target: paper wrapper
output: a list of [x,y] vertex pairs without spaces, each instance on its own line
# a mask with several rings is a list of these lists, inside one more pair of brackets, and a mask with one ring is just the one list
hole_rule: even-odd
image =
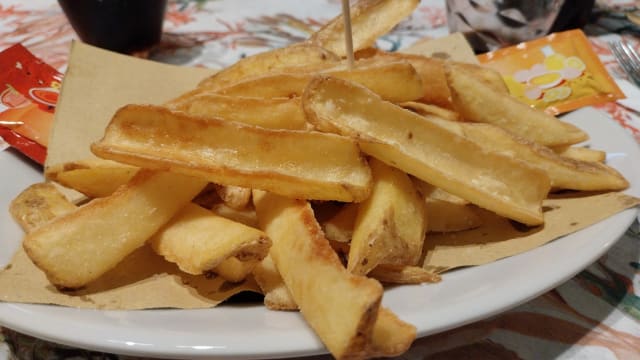
[[[214,72],[207,69],[176,67],[116,54],[76,42],[72,48],[68,70],[63,83],[62,96],[59,102],[47,160],[45,167],[67,162],[93,157],[89,149],[91,143],[101,138],[105,127],[118,108],[128,103],[162,103],[195,87],[198,82]],[[221,280],[183,274],[172,264],[153,254],[149,247],[143,247],[129,257],[115,269],[94,283],[79,291],[61,293],[50,284],[43,273],[33,265],[22,250],[17,253],[11,263],[0,275],[0,299],[9,302],[44,303],[86,308],[111,309],[179,308],[199,308],[215,306],[237,292],[256,289],[254,282],[232,285]],[[594,199],[582,199],[583,203],[561,202],[559,207],[547,212],[547,226],[532,235],[532,240],[523,237],[523,233],[510,230],[508,222],[491,240],[484,238],[481,243],[477,241],[482,229],[469,233],[467,243],[461,243],[461,236],[455,240],[430,236],[427,245],[435,250],[427,254],[429,266],[434,265],[446,268],[485,263],[500,258],[520,253],[591,224],[636,204],[637,200],[618,194],[610,194]],[[412,52],[449,54],[445,57],[467,62],[474,62],[473,53],[462,37],[455,35],[444,40],[438,39],[435,43],[423,42],[411,48]]]

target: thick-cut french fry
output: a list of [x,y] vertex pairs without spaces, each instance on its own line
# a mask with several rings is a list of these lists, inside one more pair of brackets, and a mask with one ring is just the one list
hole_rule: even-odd
[[409,62],[416,70],[422,80],[423,86],[423,93],[419,100],[424,103],[435,105],[448,109],[452,109],[453,105],[451,101],[451,95],[445,74],[443,60],[413,54],[395,53],[380,51],[371,54],[371,59],[404,60]]
[[258,260],[250,260],[242,261],[235,257],[229,257],[223,261],[211,271],[228,281],[234,283],[238,283],[244,281],[246,277],[250,275],[255,267],[259,262]]
[[300,72],[292,71],[266,75],[248,79],[217,90],[221,94],[235,96],[245,96],[267,98],[300,96],[311,79],[319,73],[349,80],[363,85],[378,94],[384,99],[395,102],[400,102],[416,100],[422,98],[424,91],[423,82],[416,70],[410,63],[401,59],[394,61],[383,61],[378,59],[357,61],[353,69],[349,69],[344,63],[322,71],[309,71],[302,68]]
[[604,162],[606,159],[606,152],[604,151],[583,147],[563,146],[550,148],[558,155],[576,160],[595,162]]
[[100,142],[93,144],[92,149],[98,156],[139,166],[158,169],[170,169],[174,172],[203,178],[213,183],[268,190],[287,196],[321,200],[360,201],[367,197],[370,190],[371,177],[370,170],[354,141],[337,135],[315,132],[265,129],[232,122],[192,117],[182,113],[155,106],[128,105],[118,111],[107,128],[105,136]]
[[120,186],[128,182],[137,172],[139,168],[128,165],[102,159],[86,159],[47,167],[45,170],[45,177],[49,180],[54,181],[64,186],[75,190],[91,198],[103,197],[111,194]]
[[202,93],[186,98],[173,105],[173,109],[184,111],[191,115],[202,117],[211,117],[240,122],[247,124],[276,129],[305,129],[307,124],[300,102],[300,98],[260,98],[241,96],[227,96],[214,93]]
[[427,232],[452,232],[472,229],[480,226],[482,221],[474,206],[470,205],[468,201],[447,192],[424,182],[418,179],[414,178],[414,184],[425,200],[425,204],[428,228]]
[[[360,50],[372,46],[378,37],[388,32],[396,25],[412,13],[419,4],[419,0],[363,0],[350,7],[353,44],[354,51]],[[344,36],[344,20],[342,16],[338,16],[330,21],[310,37],[310,41],[315,44],[329,50],[342,57],[346,56],[346,52]]]
[[221,216],[226,218],[243,224],[252,227],[257,228],[257,218],[252,204],[248,204],[251,205],[241,209],[233,208],[223,203],[216,203],[218,204],[213,204],[210,208],[213,212]]
[[310,122],[326,131],[333,131],[356,138],[362,150],[368,154],[440,188],[508,218],[530,225],[540,225],[543,221],[541,204],[550,189],[549,179],[545,172],[513,158],[493,152],[433,121],[385,101],[364,87],[335,78],[318,77],[308,86],[303,99],[303,106]]
[[293,299],[283,280],[273,262],[272,258],[269,254],[253,269],[253,274],[256,281],[264,294],[264,303],[267,308],[273,310],[298,310],[298,306]]
[[549,114],[532,108],[513,97],[505,96],[469,73],[465,68],[453,63],[447,63],[445,67],[448,81],[452,94],[455,107],[461,114],[464,119],[470,121],[493,124],[505,129],[525,138],[545,146],[571,145],[585,140],[589,137],[583,131],[571,124],[564,122]]
[[377,279],[383,283],[396,284],[408,284],[431,283],[442,281],[439,275],[430,272],[419,266],[387,265],[379,265],[369,272],[368,276]]
[[199,84],[199,88],[203,89],[214,90],[220,88],[247,78],[256,76],[288,67],[324,63],[330,63],[339,61],[339,57],[331,52],[319,46],[305,43],[276,49],[247,57],[237,62],[233,65],[223,70],[204,80]]
[[490,68],[479,65],[466,63],[455,63],[456,67],[464,70],[466,74],[473,77],[492,89],[493,90],[502,95],[509,95],[509,90],[502,76],[499,72],[494,70]]
[[228,258],[234,257],[241,261],[260,260],[264,258],[268,252],[271,242],[262,231],[217,215],[211,211],[194,204],[188,204],[149,240],[154,251],[169,261],[176,263],[181,270],[187,273],[197,275],[212,270]]
[[426,222],[424,202],[419,196],[409,176],[400,170],[391,167],[376,159],[371,159],[370,163],[374,180],[373,188],[370,197],[359,204],[349,251],[347,269],[356,274],[366,274],[380,264],[407,265],[416,265],[421,255],[426,228]]
[[250,203],[251,199],[251,189],[248,188],[229,185],[225,186],[216,186],[216,191],[218,195],[222,200],[226,204],[230,207],[236,209],[242,209],[246,207]]
[[559,156],[550,149],[522,138],[490,124],[458,123],[453,123],[454,126],[460,126],[465,136],[475,142],[484,144],[490,149],[497,152],[509,154],[514,157],[525,161],[529,164],[540,168],[547,172],[553,188],[590,191],[611,190],[622,190],[628,187],[628,181],[616,170],[602,163],[582,161]]
[[204,180],[170,173],[141,171],[128,183],[110,196],[94,200],[75,211],[59,217],[24,237],[23,245],[27,253],[34,263],[46,273],[52,283],[57,286],[69,288],[78,288],[96,279],[115,266],[130,253],[141,246],[163,225],[198,193],[206,184]]
[[260,226],[273,241],[270,253],[279,272],[303,316],[326,346],[333,356],[339,359],[364,357],[373,332],[383,291],[381,285],[375,280],[349,273],[343,266],[322,232],[314,217],[313,210],[307,201],[288,198],[260,191],[254,191],[253,198]]
[[9,211],[14,219],[22,228],[27,233],[32,231],[57,217],[75,210],[76,206],[64,197],[56,188],[52,183],[37,183],[28,187],[19,194],[10,204]]
[[432,115],[450,121],[461,121],[460,115],[457,113],[448,109],[440,107],[436,105],[432,105],[419,102],[406,102],[398,104],[401,106],[423,116],[428,115]]
[[323,223],[322,226],[325,235],[329,240],[342,243],[349,243],[351,240],[359,205],[355,203],[348,203],[341,208],[333,217]]
[[408,350],[416,336],[416,328],[400,319],[391,311],[383,307],[381,307],[378,313],[378,317],[374,326],[372,338],[367,357],[390,357],[399,356]]

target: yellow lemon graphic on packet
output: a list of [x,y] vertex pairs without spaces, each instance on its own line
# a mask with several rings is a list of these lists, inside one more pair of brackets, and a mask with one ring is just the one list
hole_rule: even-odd
[[570,87],[566,86],[558,86],[560,87],[553,88],[545,91],[542,100],[546,102],[552,102],[565,99],[571,95],[572,91]]

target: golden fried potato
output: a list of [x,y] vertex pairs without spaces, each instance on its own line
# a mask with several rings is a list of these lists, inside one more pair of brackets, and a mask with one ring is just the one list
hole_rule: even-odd
[[96,198],[110,195],[120,186],[128,182],[137,172],[139,168],[109,160],[101,159],[85,159],[62,164],[53,165],[45,169],[45,177],[49,180],[54,181],[64,186],[75,190],[85,195],[90,198]]
[[168,261],[176,263],[181,270],[187,273],[197,275],[213,270],[225,260],[233,256],[240,261],[261,260],[267,255],[271,242],[263,232],[256,229],[220,216],[195,204],[188,204],[178,213],[171,220],[149,239],[150,244],[156,253],[162,256]]
[[551,115],[535,109],[511,96],[506,96],[472,75],[464,67],[454,63],[447,63],[445,67],[448,83],[452,93],[455,109],[462,115],[463,119],[470,121],[493,124],[534,142],[547,146],[554,146],[575,144],[588,139],[588,135],[573,125],[562,121]]
[[307,43],[304,43],[276,49],[250,56],[242,59],[201,82],[198,87],[200,90],[205,89],[211,91],[224,87],[250,77],[254,77],[262,74],[276,71],[280,69],[289,67],[322,63],[331,63],[339,61],[339,57],[330,51],[322,47]]
[[576,160],[595,162],[604,162],[606,159],[606,152],[604,151],[589,148],[585,147],[575,146],[560,146],[551,148],[554,152],[560,156]]
[[22,228],[27,233],[32,231],[44,224],[62,215],[76,210],[76,206],[65,198],[52,183],[37,183],[31,185],[21,192],[10,204],[9,211],[13,218]]
[[345,137],[315,132],[265,129],[233,122],[199,118],[155,106],[128,105],[118,111],[107,128],[104,139],[92,145],[92,151],[98,156],[134,165],[158,169],[169,169],[174,172],[198,177],[214,183],[267,190],[293,197],[324,200],[359,201],[367,197],[371,186],[370,170],[354,141]]
[[162,172],[140,171],[130,182],[111,195],[103,198],[96,199],[72,212],[59,217],[26,235],[23,241],[23,247],[33,262],[46,273],[50,281],[57,286],[67,288],[79,288],[96,279],[115,266],[128,255],[141,246],[161,227],[205,187],[206,181],[182,175]]
[[384,283],[391,284],[409,284],[430,283],[441,282],[441,277],[437,274],[432,273],[419,266],[399,265],[379,265],[371,270],[368,275]]
[[[360,50],[374,45],[378,37],[388,32],[395,26],[413,12],[419,4],[419,0],[366,0],[359,1],[350,8],[352,34],[354,51]],[[340,15],[331,20],[311,36],[310,41],[311,43],[322,47],[342,57],[346,56],[344,25],[344,18]]]
[[425,204],[418,194],[408,175],[401,171],[387,165],[376,159],[371,159],[370,163],[374,180],[372,192],[369,198],[359,204],[358,211],[355,221],[348,258],[347,269],[356,274],[366,274],[380,264],[407,265],[416,265],[421,255],[426,229]]
[[314,217],[313,210],[307,201],[288,198],[261,191],[254,191],[253,198],[260,226],[273,241],[270,254],[279,272],[304,318],[323,342],[335,358],[362,358],[367,352],[367,345],[371,339],[383,291],[382,287],[377,281],[349,273],[343,266],[322,232]]
[[541,203],[549,192],[550,182],[546,173],[523,162],[495,152],[465,138],[440,123],[458,124],[454,122],[433,121],[385,101],[363,87],[340,79],[319,77],[305,91],[303,106],[310,122],[320,129],[350,136],[357,140],[361,149],[366,153],[435,186],[503,216],[530,225],[538,225],[543,223]]

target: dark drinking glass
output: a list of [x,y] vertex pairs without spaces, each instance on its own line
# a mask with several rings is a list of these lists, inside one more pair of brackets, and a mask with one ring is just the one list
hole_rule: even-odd
[[130,53],[147,50],[160,41],[164,16],[166,7],[166,0],[57,0],[72,26],[82,41],[106,49],[123,53]]

